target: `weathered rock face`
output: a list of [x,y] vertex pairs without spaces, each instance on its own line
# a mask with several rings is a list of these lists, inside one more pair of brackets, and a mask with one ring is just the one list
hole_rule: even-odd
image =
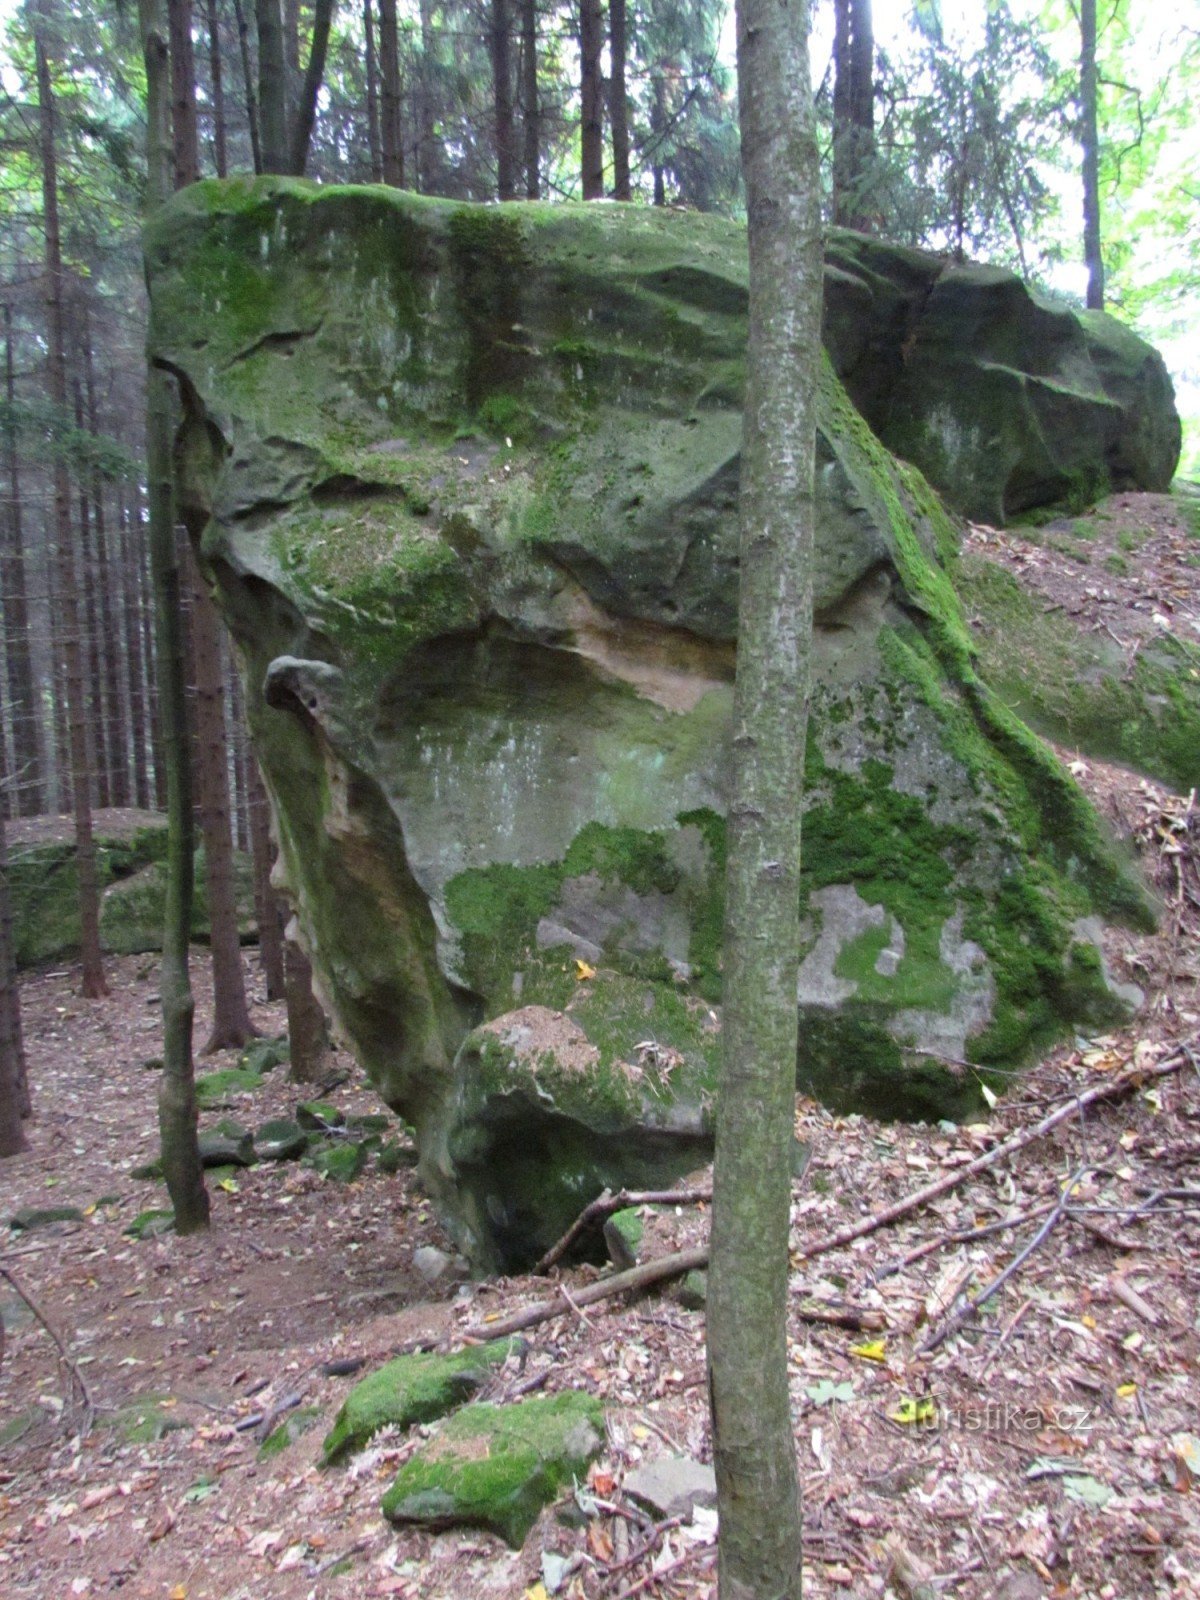
[[[713,219],[620,207],[466,207],[378,190],[332,190],[277,181],[196,186],[169,206],[148,242],[155,351],[182,382],[182,502],[241,653],[253,731],[275,807],[282,866],[324,997],[386,1100],[416,1125],[424,1175],[477,1264],[528,1262],[603,1183],[661,1182],[695,1165],[705,1151],[716,1065],[727,751],[737,579],[736,501],[744,336],[744,253],[738,231]],[[1064,1026],[1113,1007],[1084,918],[1146,913],[1066,774],[978,680],[951,582],[955,532],[919,473],[892,461],[826,370],[819,444],[816,661],[806,823],[800,1080],[842,1107],[938,1114],[974,1105],[980,1071],[1020,1060]]]

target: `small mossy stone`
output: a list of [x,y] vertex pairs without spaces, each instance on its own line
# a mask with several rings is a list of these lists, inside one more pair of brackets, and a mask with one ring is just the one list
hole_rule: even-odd
[[15,1212],[10,1219],[9,1227],[14,1231],[30,1231],[62,1222],[80,1222],[84,1220],[83,1212],[77,1207],[64,1205],[53,1207],[24,1207]]
[[262,1074],[266,1073],[290,1059],[290,1047],[286,1034],[275,1038],[255,1040],[243,1050],[239,1057],[238,1064],[240,1068]]
[[308,1135],[294,1120],[282,1118],[268,1120],[257,1129],[254,1135],[254,1147],[260,1161],[277,1162],[297,1159],[305,1153],[308,1145]]
[[175,1400],[171,1395],[147,1395],[130,1402],[111,1415],[97,1417],[97,1427],[118,1432],[127,1444],[147,1444],[156,1442],[169,1433],[189,1429],[192,1424],[174,1412]]
[[629,1269],[636,1264],[644,1232],[644,1224],[638,1211],[632,1207],[615,1213],[606,1220],[603,1231],[610,1259],[619,1270]]
[[0,1450],[16,1443],[28,1433],[44,1415],[40,1408],[30,1407],[14,1416],[0,1428]]
[[201,1163],[206,1168],[229,1166],[245,1167],[253,1164],[255,1159],[253,1139],[249,1131],[239,1128],[236,1136],[225,1132],[219,1127],[202,1132],[198,1141]]
[[346,1126],[346,1115],[335,1105],[327,1101],[299,1102],[295,1108],[295,1119],[301,1127],[307,1130],[319,1132]]
[[386,1114],[376,1113],[350,1115],[346,1120],[346,1125],[350,1128],[365,1134],[379,1134],[386,1133],[394,1127],[394,1119]]
[[293,1411],[264,1439],[257,1452],[260,1459],[268,1459],[281,1453],[311,1429],[321,1414],[320,1407],[302,1407]]
[[175,1222],[173,1209],[152,1208],[139,1213],[124,1231],[125,1234],[139,1240],[161,1236],[174,1230]]
[[402,1145],[394,1141],[389,1141],[380,1148],[377,1159],[377,1164],[380,1171],[387,1174],[394,1174],[402,1170],[415,1167],[418,1159],[416,1150],[410,1146]]
[[447,1420],[440,1432],[401,1468],[381,1505],[388,1520],[440,1527],[459,1525],[482,1527],[498,1534],[515,1549],[520,1547],[541,1510],[576,1476],[583,1474],[603,1444],[603,1409],[597,1398],[579,1391],[566,1391],[552,1397],[529,1399],[504,1407],[482,1402],[468,1405]]
[[221,1107],[229,1103],[236,1097],[258,1089],[263,1085],[260,1073],[241,1068],[229,1068],[201,1075],[196,1080],[196,1094],[198,1106],[203,1110]]
[[161,1181],[164,1176],[162,1157],[157,1157],[130,1170],[130,1176],[136,1180],[143,1181]]
[[164,1067],[164,1062],[162,1056],[156,1056],[144,1059],[141,1064],[142,1069],[146,1071],[162,1071]]
[[491,1371],[522,1346],[520,1341],[504,1340],[451,1354],[416,1354],[400,1356],[358,1383],[344,1402],[323,1445],[323,1463],[329,1465],[366,1446],[372,1436],[386,1425],[403,1429],[441,1417],[474,1396]]
[[682,1279],[676,1291],[677,1302],[684,1310],[701,1311],[705,1309],[707,1302],[707,1271],[693,1270]]
[[312,1166],[325,1177],[340,1183],[351,1183],[363,1173],[366,1162],[366,1153],[362,1145],[355,1143],[340,1143],[335,1145],[328,1145],[315,1151],[310,1158]]

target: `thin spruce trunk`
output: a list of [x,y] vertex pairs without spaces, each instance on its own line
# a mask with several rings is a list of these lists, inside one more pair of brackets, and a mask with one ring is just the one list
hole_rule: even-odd
[[14,764],[10,813],[14,816],[40,814],[45,804],[45,791],[40,708],[34,678],[22,509],[22,490],[17,432],[14,419],[15,389],[15,363],[12,307],[6,303],[3,309],[5,336],[5,396],[9,410],[4,442],[8,492],[3,541],[0,551],[0,594],[3,598],[5,658],[10,714],[13,726]]
[[130,511],[129,498],[126,492],[121,500],[120,545],[120,561],[124,579],[121,588],[122,632],[127,644],[127,662],[134,804],[140,809],[150,809],[153,804],[147,755],[147,715],[142,610],[145,602],[141,588],[140,521],[136,533]]
[[507,0],[490,0],[489,39],[493,86],[494,142],[497,172],[497,194],[501,201],[513,200],[516,194],[515,130],[513,116],[510,52],[510,22]]
[[[171,396],[165,374],[148,365],[146,427],[149,543],[152,567],[157,639],[157,696],[162,726],[162,762],[167,790],[168,852],[160,989],[163,1021],[163,1069],[159,1087],[158,1110],[163,1169],[174,1211],[176,1231],[185,1234],[207,1228],[211,1213],[198,1148],[198,1120],[192,1049],[194,1006],[189,970],[194,840],[186,708],[180,575],[175,537],[171,449]],[[147,208],[151,214],[165,202],[171,187],[172,146],[168,103],[169,60],[161,0],[139,0],[139,19],[147,84]]]
[[581,110],[581,178],[582,196],[585,201],[603,197],[603,90],[601,64],[604,37],[603,14],[601,0],[579,0],[580,88]]
[[[104,734],[110,803],[117,808],[130,805],[129,765],[127,755],[127,730],[123,714],[121,636],[117,614],[118,576],[123,570],[119,563],[110,561],[105,481],[98,469],[92,477],[92,501],[94,544],[96,564],[94,586],[96,590],[101,631],[98,652],[103,661]],[[92,341],[91,317],[84,301],[83,346],[84,385],[88,431],[97,438],[100,431]]]
[[[106,738],[105,674],[103,668],[103,656],[106,644],[100,622],[98,591],[102,573],[95,549],[92,500],[82,476],[76,486],[79,530],[77,575],[83,614],[83,636],[84,688],[87,705],[87,749],[93,802],[100,810],[111,806],[109,755]],[[82,386],[76,377],[72,383],[75,428],[81,435],[84,428]]]
[[[153,783],[154,809],[164,813],[168,810],[168,792],[163,730],[158,689],[159,675],[156,620],[158,599],[154,586],[152,508],[147,495],[146,518],[147,539],[138,541],[140,600],[138,611],[141,624],[144,668],[144,692],[148,710],[148,723]],[[143,525],[141,519],[141,497],[139,493],[139,528]]]
[[875,153],[874,114],[874,39],[870,0],[835,0],[833,123],[833,218],[837,225],[865,230],[871,222],[871,207],[867,190]]
[[[369,163],[371,180],[378,183],[382,177],[382,164],[380,140],[378,69],[375,40],[375,20],[371,0],[364,0],[363,17],[365,48],[365,76]],[[418,170],[422,171],[423,154],[418,152]]]
[[336,0],[315,0],[309,57],[298,96],[290,143],[290,173],[303,177],[307,164],[315,121],[318,95],[324,78],[330,32]]
[[[28,1083],[22,1040],[19,991],[15,958],[4,827],[4,808],[0,804],[0,1158],[16,1154],[28,1147],[23,1124],[28,1114]],[[4,743],[0,738],[0,792],[8,782]]]
[[285,991],[290,1058],[289,1075],[291,1081],[299,1083],[319,1083],[325,1074],[330,1046],[326,1017],[312,989],[312,969],[308,958],[292,937],[285,939],[284,961],[285,973]]
[[218,5],[218,0],[206,0],[206,17],[208,32],[214,168],[218,178],[226,178],[228,169],[227,152],[227,137],[223,63]]
[[259,939],[259,951],[268,1001],[275,1001],[285,997],[285,974],[283,950],[283,923],[278,898],[271,882],[273,850],[270,832],[270,816],[269,803],[260,772],[251,751],[250,760],[250,819],[256,917]]
[[1082,148],[1083,215],[1083,246],[1087,280],[1086,304],[1088,309],[1103,310],[1105,298],[1105,280],[1102,245],[1099,177],[1099,141],[1097,99],[1097,68],[1096,64],[1097,30],[1096,0],[1080,0],[1079,14],[1081,41],[1079,87],[1080,141]]
[[613,157],[613,197],[618,200],[631,200],[630,149],[626,79],[627,61],[627,37],[626,0],[609,0],[609,24],[611,67],[609,91],[609,110]]
[[808,55],[809,7],[805,0],[738,0],[737,13],[739,108],[749,239],[749,325],[740,491],[739,609],[726,890],[722,1073],[718,1096],[707,1326],[709,1383],[720,1527],[718,1578],[721,1600],[758,1600],[801,1595],[801,1514],[787,1363],[788,1255],[797,1049],[800,835],[811,642],[814,442],[822,291],[819,169]]
[[259,116],[255,83],[255,75],[250,46],[250,31],[243,0],[233,0],[243,81],[243,94],[252,154],[253,171],[258,174],[264,172],[259,125]]
[[525,186],[527,199],[538,200],[540,192],[540,111],[538,77],[537,24],[537,0],[520,0],[521,10],[523,84],[523,118]]
[[[80,904],[82,992],[87,999],[107,996],[99,933],[99,901],[87,758],[87,716],[70,506],[70,484],[65,461],[59,455],[53,466],[54,525],[57,550],[58,588],[57,605],[66,693],[70,777]],[[64,283],[59,224],[55,110],[47,44],[47,6],[43,0],[35,14],[35,61],[38,87],[46,273],[47,335],[47,398],[60,416],[67,413],[64,305]]]
[[654,75],[651,114],[651,132],[655,157],[652,170],[653,182],[653,205],[663,207],[666,203],[665,171],[661,156],[661,148],[666,126],[665,85],[661,73]]
[[198,135],[195,93],[195,66],[192,33],[192,0],[167,0],[172,98],[172,120],[175,187],[181,188],[199,180]]
[[287,170],[288,152],[287,127],[287,79],[282,0],[255,0],[258,37],[258,106],[261,170],[266,173],[282,173]]
[[404,169],[401,116],[402,99],[400,82],[398,21],[396,0],[379,0],[379,52],[381,83],[380,107],[381,115],[381,154],[383,183],[397,187],[404,186]]

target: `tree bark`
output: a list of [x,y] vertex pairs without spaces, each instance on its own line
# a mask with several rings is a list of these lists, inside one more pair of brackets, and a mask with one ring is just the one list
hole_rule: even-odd
[[[107,643],[100,625],[98,592],[100,573],[93,535],[92,504],[85,482],[77,482],[78,528],[78,558],[76,572],[83,618],[83,662],[85,699],[87,704],[87,767],[91,776],[90,789],[94,804],[102,810],[110,807],[109,756],[107,747],[103,660]],[[72,381],[75,428],[81,435],[85,427],[81,384],[76,376]],[[81,352],[77,344],[73,356],[77,363]]]
[[396,0],[379,0],[379,26],[381,89],[381,151],[383,182],[392,186],[404,187],[404,174],[401,116],[401,90],[399,68],[399,38]]
[[227,177],[227,136],[223,69],[218,0],[206,0],[206,16],[209,39],[209,56],[214,166],[218,178]]
[[421,41],[421,57],[419,73],[417,114],[418,124],[414,182],[420,192],[430,194],[437,192],[438,150],[435,129],[435,70],[438,59],[437,38],[433,21],[434,9],[433,0],[419,0],[419,14]]
[[287,171],[288,153],[287,126],[287,83],[282,0],[256,0],[258,39],[258,106],[261,170],[266,173],[283,173]]
[[324,78],[329,38],[336,0],[314,0],[313,27],[309,56],[298,98],[290,145],[290,170],[294,176],[303,176],[306,169],[316,114],[317,99]]
[[510,22],[507,0],[490,0],[489,44],[493,84],[493,104],[498,198],[502,201],[513,200],[516,194],[515,130],[513,116],[510,49]]
[[581,108],[581,174],[582,196],[585,201],[603,197],[603,102],[601,60],[604,32],[601,0],[579,0],[580,82]]
[[722,1075],[717,1107],[708,1317],[708,1363],[720,1524],[719,1587],[722,1600],[801,1595],[801,1517],[787,1371],[788,1242],[797,1042],[800,834],[811,638],[814,441],[822,286],[818,159],[808,60],[809,5],[781,0],[739,0],[737,15],[739,106],[749,237],[749,338],[741,470],[740,592],[728,844]]
[[661,147],[666,125],[665,85],[661,74],[656,73],[653,80],[653,94],[651,112],[651,131],[655,156],[652,170],[653,182],[653,204],[658,207],[666,206],[665,172],[661,156]]
[[[58,600],[66,691],[71,783],[81,926],[82,994],[91,999],[108,994],[99,939],[99,900],[88,775],[86,707],[80,617],[72,541],[69,480],[65,461],[59,456],[53,468],[55,538],[57,543]],[[47,396],[60,415],[67,412],[63,278],[59,222],[55,111],[47,46],[46,3],[42,0],[35,17],[35,59],[38,88],[46,271],[47,329]]]
[[44,806],[44,781],[41,751],[41,720],[33,670],[22,514],[20,460],[13,411],[15,400],[15,363],[12,307],[6,303],[3,309],[5,336],[5,395],[9,411],[9,423],[4,432],[8,490],[3,544],[0,548],[0,595],[3,599],[5,660],[13,736],[14,763],[8,809],[11,816],[40,814]]
[[233,0],[239,43],[239,49],[243,79],[243,90],[252,154],[253,169],[257,175],[264,172],[255,81],[249,41],[249,27],[245,11],[243,0]]
[[[92,482],[92,510],[96,567],[94,577],[101,631],[97,654],[103,658],[104,742],[106,753],[110,804],[125,808],[131,801],[122,685],[121,636],[117,616],[117,602],[123,570],[119,563],[110,562],[106,508],[106,486],[101,472],[94,472]],[[83,328],[83,366],[88,428],[93,436],[99,436],[100,422],[96,388],[91,318],[85,301]]]
[[330,1045],[325,1015],[312,990],[312,969],[307,957],[292,937],[286,937],[284,950],[287,1020],[290,1054],[289,1076],[292,1082],[319,1083],[324,1078]]
[[248,1012],[240,950],[229,799],[228,763],[218,615],[188,548],[192,653],[196,692],[197,754],[197,784],[204,848],[214,996],[213,1025],[202,1053],[245,1045],[255,1034]]
[[199,180],[198,136],[195,92],[195,66],[192,33],[192,0],[167,0],[169,29],[169,46],[171,77],[173,147],[176,189]]
[[371,0],[364,0],[363,15],[365,46],[365,79],[369,158],[371,179],[376,183],[382,178],[382,165],[380,139],[378,73],[375,42],[375,24]]
[[875,154],[874,123],[874,39],[870,0],[835,0],[833,123],[833,212],[835,224],[865,230],[870,224],[872,210],[866,188]]
[[[17,1153],[28,1147],[22,1123],[29,1112],[24,1103],[27,1096],[27,1080],[21,1031],[20,1001],[14,950],[4,831],[4,808],[0,805],[0,1159]],[[7,782],[4,741],[0,738],[0,788]]]
[[1096,52],[1097,38],[1096,0],[1081,0],[1079,13],[1081,40],[1079,87],[1080,139],[1082,150],[1083,220],[1083,244],[1087,281],[1086,305],[1088,309],[1103,310],[1105,298],[1105,287],[1101,227],[1099,181],[1099,147]]
[[250,754],[250,816],[256,921],[258,930],[260,959],[264,974],[267,1001],[276,1001],[285,997],[285,974],[283,948],[282,920],[277,896],[271,884],[272,850],[269,822],[269,804],[258,766]]
[[613,156],[613,197],[618,200],[631,200],[630,152],[626,79],[627,49],[626,0],[609,0],[609,20],[611,71],[609,94],[609,110]]
[[536,0],[520,0],[521,9],[523,89],[523,151],[526,197],[531,200],[538,200],[540,191],[540,110],[538,81],[537,10]]
[[[197,1142],[198,1109],[195,1096],[192,1045],[194,1007],[189,968],[194,839],[186,707],[181,590],[174,522],[171,449],[170,392],[165,374],[148,364],[146,429],[149,539],[155,601],[158,687],[168,811],[168,857],[160,988],[163,1022],[163,1071],[159,1087],[158,1110],[163,1167],[178,1232],[186,1234],[208,1227],[210,1209]],[[164,202],[170,190],[171,148],[167,101],[168,54],[160,0],[139,0],[139,18],[147,83],[147,208],[151,212]]]
[[122,634],[126,641],[133,794],[134,804],[141,809],[150,809],[152,802],[146,747],[147,727],[146,665],[143,650],[141,558],[140,553],[140,532],[135,532],[127,497],[122,495],[120,530],[120,561],[123,577],[121,588]]

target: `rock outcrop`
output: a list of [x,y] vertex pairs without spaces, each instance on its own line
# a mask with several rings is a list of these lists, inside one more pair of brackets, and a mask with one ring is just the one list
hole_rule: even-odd
[[[737,586],[737,496],[746,268],[741,234],[721,220],[625,207],[463,206],[375,189],[328,189],[274,180],[196,185],[166,208],[147,242],[156,358],[178,376],[186,410],[179,445],[181,503],[236,641],[280,842],[280,867],[325,999],[386,1101],[416,1126],[423,1172],[464,1249],[480,1266],[528,1263],[604,1183],[663,1183],[704,1158],[717,1060],[726,774]],[[841,1107],[925,1115],[969,1110],[989,1069],[1017,1064],[1072,1022],[1114,1014],[1094,936],[1094,913],[1143,920],[1148,911],[1067,774],[979,680],[953,588],[955,530],[922,476],[883,449],[826,366],[819,439],[815,670],[806,824],[799,1081]],[[834,350],[860,393],[870,374],[866,353]]]

